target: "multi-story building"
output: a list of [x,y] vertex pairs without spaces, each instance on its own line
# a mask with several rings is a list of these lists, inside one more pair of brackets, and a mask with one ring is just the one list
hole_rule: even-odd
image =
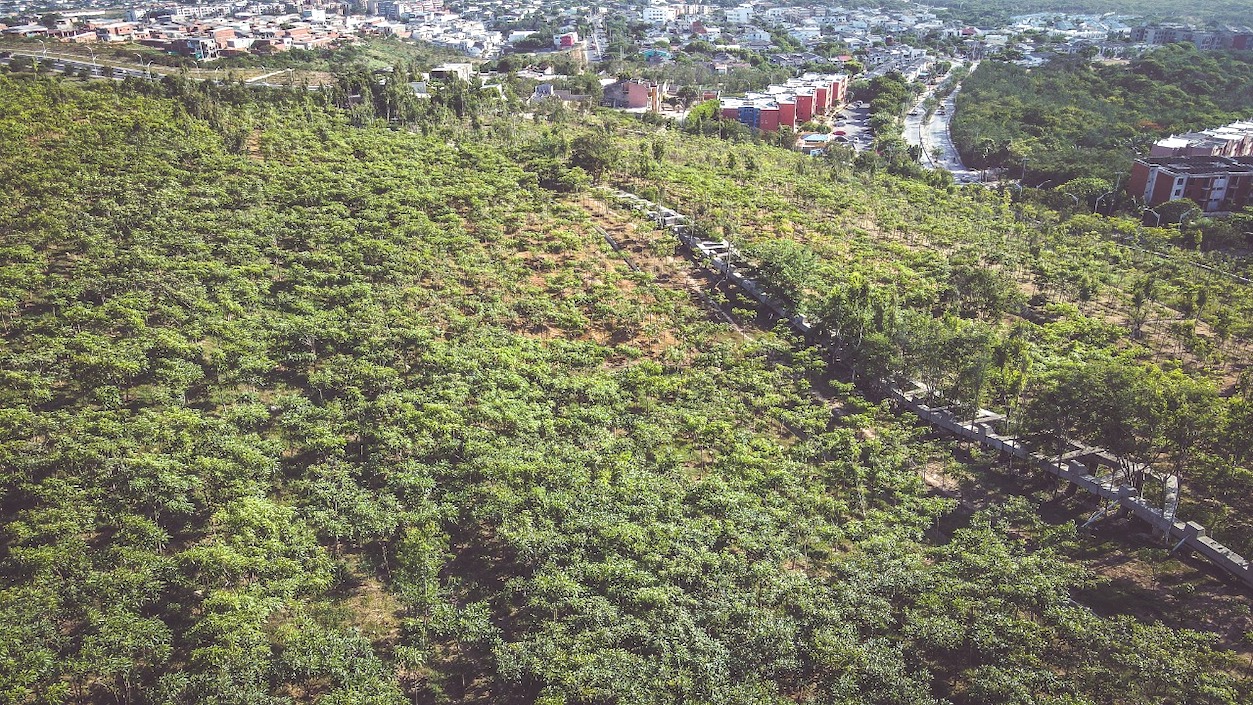
[[411,0],[407,1],[395,0],[381,0],[377,4],[378,14],[392,20],[406,20],[413,17],[441,10],[443,6],[443,0]]
[[233,7],[228,4],[205,4],[201,5],[180,5],[155,9],[148,12],[147,16],[156,19],[177,22],[214,17],[221,17],[233,12]]
[[206,61],[218,58],[219,43],[210,37],[190,37],[177,39],[170,43],[169,48],[177,54],[191,58],[198,61]]
[[629,79],[619,81],[604,88],[601,105],[606,107],[630,109],[646,109],[659,113],[666,89],[666,85],[640,79]]
[[1253,188],[1253,156],[1238,157],[1150,157],[1136,160],[1128,186],[1128,193],[1143,200],[1151,207],[1174,200],[1187,199],[1194,201],[1204,212],[1227,212],[1240,210],[1250,204],[1250,193]]
[[721,98],[720,103],[720,113],[722,117],[765,131],[776,131],[783,127],[794,129],[816,116],[825,114],[843,102],[848,84],[848,76],[841,74],[824,74],[808,73],[782,84],[771,85],[762,93],[747,93],[743,98]]
[[1130,36],[1132,42],[1157,45],[1173,43],[1183,41],[1182,37],[1188,30],[1185,26],[1173,24],[1162,24],[1158,25],[1145,25],[1131,29]]
[[752,6],[748,5],[741,5],[736,7],[726,9],[725,13],[727,21],[733,24],[742,25],[746,25],[750,23],[754,14]]
[[1238,121],[1222,127],[1172,136],[1161,140],[1154,144],[1150,152],[1150,157],[1187,156],[1223,156],[1230,157],[1253,156],[1253,121]]
[[674,8],[666,5],[651,5],[644,7],[641,11],[641,17],[643,21],[655,24],[664,24],[675,19],[676,15]]
[[1201,30],[1178,24],[1156,24],[1137,27],[1130,30],[1130,37],[1133,42],[1152,45],[1161,45],[1182,42],[1188,42],[1203,50],[1229,49],[1253,49],[1253,34],[1246,28],[1241,31],[1224,30],[1220,31]]

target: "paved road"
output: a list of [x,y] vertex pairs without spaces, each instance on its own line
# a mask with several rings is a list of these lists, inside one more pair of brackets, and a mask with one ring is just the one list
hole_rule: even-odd
[[604,60],[607,47],[607,39],[604,34],[603,25],[603,11],[599,11],[591,18],[590,23],[592,28],[591,47],[588,58],[589,63],[596,63]]
[[[178,68],[148,64],[141,68],[103,58],[94,61],[80,56],[59,54],[49,52],[7,49],[0,49],[12,57],[27,57],[57,73],[66,73],[90,70],[93,77],[120,80],[126,77],[143,78],[158,80],[167,75],[180,75],[183,70]],[[289,83],[272,83],[262,80],[274,75],[288,73],[290,69],[285,69],[246,79],[247,84],[251,85],[278,88],[288,87]],[[199,69],[199,77],[194,72],[189,74],[192,79],[209,80],[219,84],[222,80],[207,77],[208,69]],[[11,58],[0,58],[0,64],[9,65]],[[308,90],[319,90],[322,86],[310,85]]]
[[[950,171],[959,182],[979,181],[979,171],[966,168],[950,136],[950,122],[955,111],[955,98],[960,90],[960,83],[948,98],[942,103],[943,113],[938,110],[929,120],[925,120],[925,110],[922,103],[935,92],[933,88],[924,94],[911,111],[918,114],[906,116],[903,137],[908,144],[921,146],[923,151],[921,160],[924,167],[931,169],[941,168]],[[977,61],[971,64],[970,70],[973,72],[977,65]]]
[[93,76],[117,77],[119,80],[125,76],[161,78],[161,73],[149,73],[143,69],[126,67],[106,61],[98,61],[94,62],[77,57],[69,57],[52,53],[3,50],[11,56],[0,59],[0,64],[8,65],[13,57],[22,57],[29,58],[51,71],[61,73],[90,70]]

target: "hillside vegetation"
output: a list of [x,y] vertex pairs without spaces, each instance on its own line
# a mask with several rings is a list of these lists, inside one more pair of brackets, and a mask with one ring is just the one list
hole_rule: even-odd
[[963,83],[950,131],[965,163],[975,168],[1006,167],[1014,178],[1020,176],[1023,158],[1027,160],[1027,184],[1064,181],[1093,176],[1113,182],[1117,171],[1127,173],[1135,156],[1164,135],[1221,125],[1253,115],[1253,55],[1249,52],[1203,52],[1190,45],[1178,44],[1160,48],[1132,61],[1131,65],[1092,65],[1083,57],[1061,57],[1033,70],[1001,62],[986,61]]
[[[659,195],[698,219],[699,227],[739,245],[778,298],[839,339],[838,356],[865,379],[918,379],[941,391],[946,402],[972,411],[981,406],[1007,413],[1012,431],[1036,436],[1050,451],[1059,437],[1111,448],[1129,464],[1148,463],[1182,477],[1186,496],[1180,516],[1200,521],[1242,554],[1253,549],[1248,448],[1253,448],[1253,387],[1246,371],[1253,352],[1253,289],[1192,264],[1228,266],[1206,255],[1173,248],[1167,229],[1145,228],[1133,220],[1058,211],[982,187],[940,188],[883,174],[884,164],[860,155],[855,166],[835,160],[817,161],[786,151],[686,136],[665,141],[665,159],[647,166],[624,159],[617,178],[646,195]],[[1173,259],[1145,254],[1144,248],[1173,252]],[[1161,487],[1149,482],[1144,495],[1160,498]]]
[[1150,21],[1181,21],[1203,24],[1248,23],[1248,4],[1242,0],[1005,0],[963,0],[957,3],[949,3],[936,13],[959,18],[980,26],[1001,26],[1012,16],[1044,12],[1061,12],[1081,14],[1117,13]]
[[[865,252],[870,281],[900,281],[919,310],[938,304],[957,253],[894,242],[884,234],[923,231],[958,247],[955,219],[992,223],[981,237],[1000,238],[1011,228],[1003,200],[955,195],[906,182],[822,171],[777,150],[655,135],[656,145],[612,121],[595,130],[496,121],[480,131],[430,129],[427,136],[339,112],[300,92],[253,93],[173,82],[92,86],[0,76],[0,312],[0,702],[181,703],[894,703],[1246,703],[1252,685],[1210,635],[1093,614],[1070,599],[1087,578],[1057,553],[1071,532],[1037,525],[1020,505],[985,512],[940,541],[926,531],[950,503],[925,493],[917,465],[930,452],[910,426],[844,388],[836,417],[810,384],[826,365],[801,342],[765,333],[744,338],[700,309],[683,286],[629,268],[593,229],[580,203],[560,194],[597,175],[658,183],[712,215],[753,246],[808,308],[811,288],[789,264]],[[1079,346],[1103,330],[1064,305],[1057,326],[1039,329]],[[751,180],[709,163],[734,153],[753,164]],[[1044,243],[1068,257],[1064,225]],[[845,240],[843,218],[874,227]],[[662,241],[649,251],[673,263]],[[674,165],[653,168],[667,149]]]

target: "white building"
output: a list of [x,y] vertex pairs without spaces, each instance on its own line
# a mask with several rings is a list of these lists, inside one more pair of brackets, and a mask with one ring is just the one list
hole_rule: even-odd
[[751,6],[747,5],[741,5],[736,7],[727,9],[726,12],[727,21],[735,24],[739,24],[743,25],[751,22],[753,15],[753,10]]
[[807,22],[794,26],[789,30],[789,34],[794,38],[802,42],[815,42],[821,39],[821,29],[818,25]]
[[769,31],[756,27],[752,27],[743,33],[741,38],[747,42],[770,42],[773,38]]
[[655,24],[663,24],[675,19],[676,13],[672,7],[663,5],[650,5],[642,8],[641,15],[643,21]]

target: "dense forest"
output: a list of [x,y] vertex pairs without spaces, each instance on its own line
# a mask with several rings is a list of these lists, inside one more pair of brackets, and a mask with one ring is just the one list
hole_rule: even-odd
[[[591,204],[586,184],[607,179],[676,203],[750,252],[781,297],[847,333],[843,357],[867,375],[909,374],[931,358],[926,374],[963,403],[1021,392],[1035,401],[1124,373],[1159,391],[1186,381],[1215,422],[1193,426],[1205,462],[1177,456],[1163,431],[1136,437],[1188,470],[1195,506],[1237,507],[1249,473],[1221,442],[1243,432],[1241,398],[1215,395],[1249,341],[1249,294],[1205,281],[1186,265],[1133,257],[1108,239],[1126,224],[1013,203],[1003,194],[932,186],[888,174],[875,160],[818,162],[768,146],[698,137],[611,116],[521,121],[456,87],[420,111],[376,83],[348,76],[324,94],[166,81],[91,85],[33,76],[0,77],[0,375],[0,702],[181,703],[786,703],[1242,703],[1253,695],[1243,663],[1207,634],[1093,612],[1072,599],[1092,578],[1064,555],[1074,528],[1042,525],[1024,502],[990,507],[948,533],[934,528],[953,503],[926,490],[919,469],[945,448],[846,383],[815,393],[832,369],[828,355],[768,325],[747,332],[718,318],[693,294],[673,244],[636,220]],[[593,225],[641,243],[624,261]],[[1087,377],[1066,376],[1063,361],[1096,361]],[[1193,328],[1168,338],[1177,311]],[[1093,433],[1092,419],[1075,419],[1071,433]],[[931,354],[907,341],[935,335]],[[970,385],[977,359],[987,384]]]
[[1186,43],[1160,48],[1126,64],[1090,64],[1086,57],[1059,57],[1039,68],[1029,69],[1006,63],[986,61],[963,83],[950,131],[965,163],[976,168],[1005,167],[1017,178],[1025,158],[1028,184],[1093,177],[1113,181],[1117,171],[1128,172],[1132,159],[1160,137],[1193,129],[1216,127],[1253,114],[1253,56],[1248,52],[1203,52]]

